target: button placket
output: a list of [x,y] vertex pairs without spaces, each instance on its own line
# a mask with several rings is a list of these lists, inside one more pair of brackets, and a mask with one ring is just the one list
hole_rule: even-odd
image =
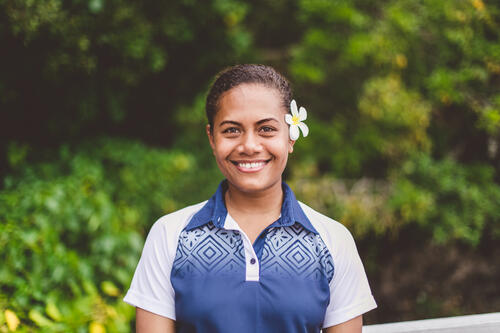
[[241,234],[243,238],[243,242],[245,250],[246,272],[246,281],[259,281],[259,264],[257,258],[252,245],[249,239],[245,233],[241,230]]
[[256,254],[254,250],[253,246],[248,237],[245,233],[231,216],[227,213],[225,228],[238,231],[242,239],[243,244],[244,248],[246,269],[246,281],[259,281],[259,262]]

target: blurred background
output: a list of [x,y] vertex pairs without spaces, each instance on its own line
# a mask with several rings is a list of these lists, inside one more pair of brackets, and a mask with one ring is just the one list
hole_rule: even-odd
[[365,315],[365,324],[500,311],[500,151],[500,5],[497,1],[477,0],[276,0],[144,1],[120,0],[0,0],[0,330],[63,332],[130,332],[134,326],[134,308],[122,302],[141,252],[149,227],[162,215],[209,198],[222,178],[213,160],[205,134],[204,97],[215,74],[224,67],[238,63],[262,63],[274,66],[291,80],[298,104],[307,107],[310,136],[298,141],[284,176],[300,200],[344,224],[354,233],[379,308]]

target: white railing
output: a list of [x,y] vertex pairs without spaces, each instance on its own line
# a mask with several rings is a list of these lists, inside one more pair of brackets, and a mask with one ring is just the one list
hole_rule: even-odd
[[401,322],[375,325],[368,325],[363,327],[363,333],[500,333],[500,312],[496,313],[492,313],[443,318]]

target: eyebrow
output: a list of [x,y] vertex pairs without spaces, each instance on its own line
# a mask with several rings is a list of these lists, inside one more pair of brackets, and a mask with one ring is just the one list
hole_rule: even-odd
[[235,121],[227,120],[226,121],[222,121],[219,125],[220,126],[227,124],[231,124],[239,126],[241,126],[241,123]]
[[[230,124],[240,126],[242,126],[242,124],[238,122],[230,120],[225,120],[220,123],[219,126],[222,126],[226,124]],[[256,124],[259,125],[266,122],[273,121],[277,122],[279,121],[275,118],[270,117],[272,118],[267,118],[259,120]]]
[[266,118],[258,121],[257,124],[261,124],[266,122],[273,121],[277,122],[279,121],[275,118],[271,118],[273,117],[269,118]]

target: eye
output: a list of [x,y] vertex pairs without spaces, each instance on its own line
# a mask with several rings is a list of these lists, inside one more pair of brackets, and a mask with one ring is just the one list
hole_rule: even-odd
[[274,134],[275,131],[276,133],[276,129],[274,127],[268,126],[263,126],[258,130],[265,135],[270,135]]
[[237,134],[239,133],[239,129],[235,127],[229,127],[225,129],[221,132],[224,134]]

